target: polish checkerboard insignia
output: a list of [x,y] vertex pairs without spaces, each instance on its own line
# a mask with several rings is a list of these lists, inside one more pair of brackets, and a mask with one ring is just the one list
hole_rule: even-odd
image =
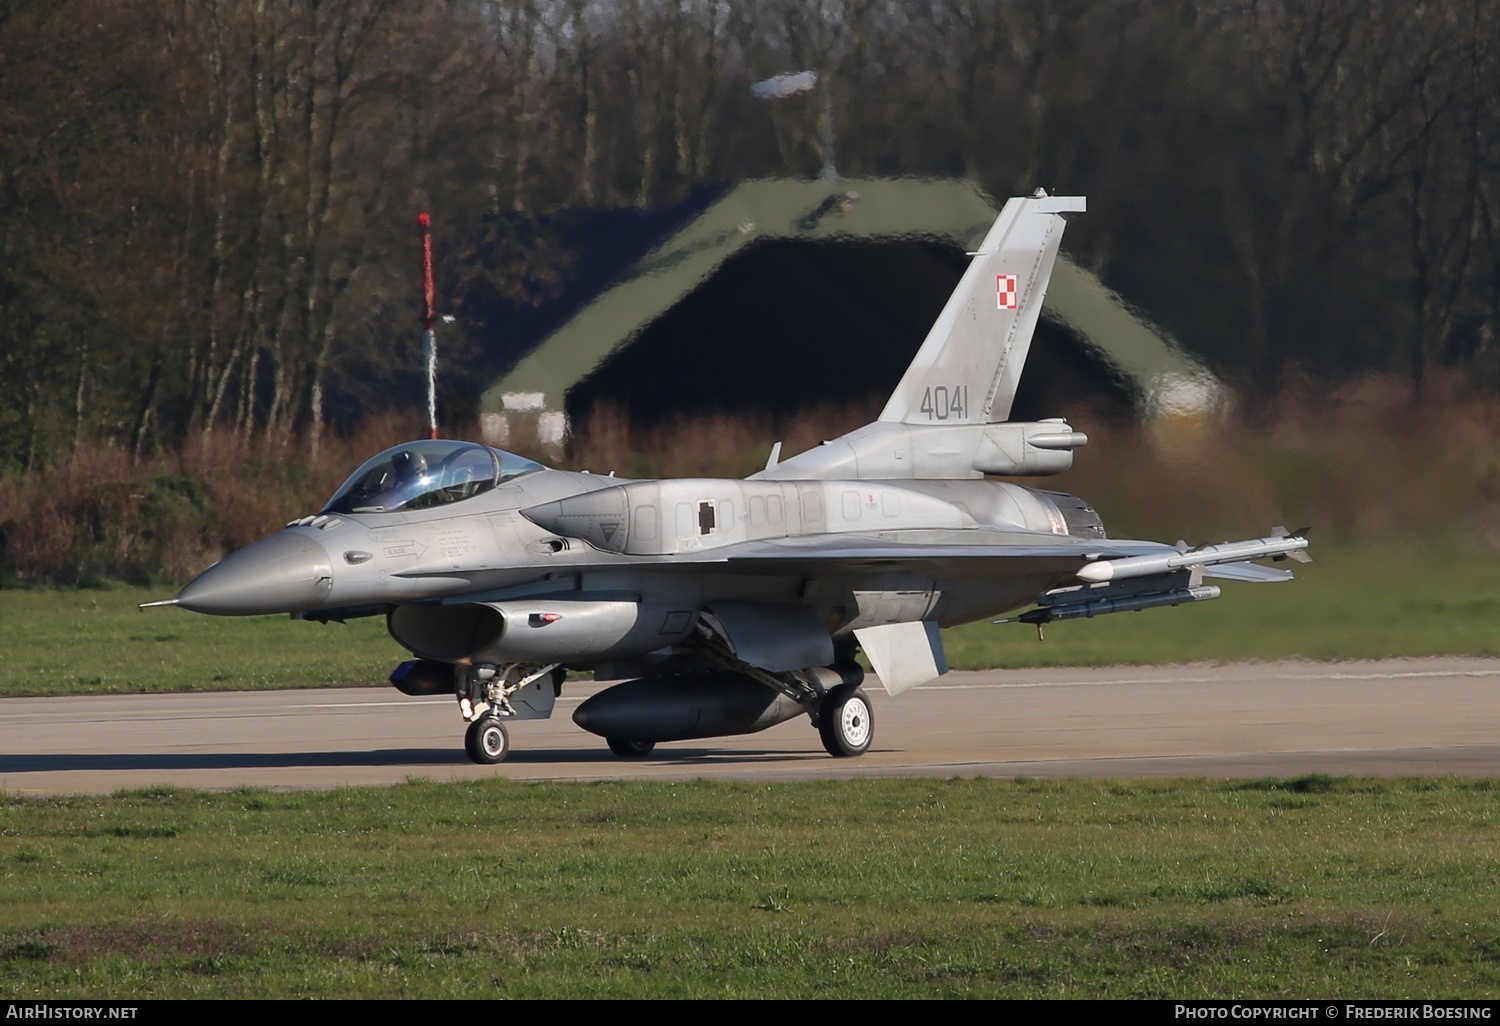
[[1016,310],[1018,306],[1018,298],[1017,279],[1015,275],[1002,274],[996,276],[997,309],[1006,310]]

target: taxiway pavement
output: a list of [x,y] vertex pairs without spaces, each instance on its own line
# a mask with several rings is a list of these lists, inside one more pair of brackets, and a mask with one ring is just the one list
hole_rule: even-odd
[[511,724],[511,757],[496,767],[473,766],[462,752],[462,725],[452,698],[407,698],[389,688],[16,699],[0,699],[0,791],[26,793],[103,792],[161,784],[216,789],[250,786],[285,789],[496,777],[515,779],[710,778],[772,780],[889,776],[1253,777],[1328,774],[1500,776],[1500,660],[1447,658],[1340,663],[1296,662],[958,672],[894,699],[870,682],[876,732],[873,750],[858,759],[833,759],[823,752],[816,732],[803,717],[756,735],[664,744],[644,760],[621,760],[570,721],[573,708],[601,686],[569,681],[552,719]]

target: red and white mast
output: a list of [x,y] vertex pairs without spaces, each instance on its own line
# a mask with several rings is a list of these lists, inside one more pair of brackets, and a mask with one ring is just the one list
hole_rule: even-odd
[[435,296],[432,261],[432,247],[429,215],[425,211],[418,214],[418,223],[422,239],[423,305],[421,320],[423,327],[423,353],[425,368],[427,392],[427,418],[429,438],[434,439],[438,438],[436,406],[436,356],[434,326],[435,318],[434,308]]

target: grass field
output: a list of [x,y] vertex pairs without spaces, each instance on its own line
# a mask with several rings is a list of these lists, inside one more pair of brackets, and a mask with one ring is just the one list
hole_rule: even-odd
[[725,783],[457,784],[301,793],[145,791],[100,798],[6,798],[0,806],[0,985],[12,998],[233,996],[788,997],[1490,997],[1500,994],[1500,792],[1493,781],[1381,781],[1314,778],[1286,782],[856,781],[758,786]]
[[[1484,997],[1500,996],[1500,783],[1313,779],[1277,782],[917,781],[873,780],[758,786],[726,783],[454,784],[294,793],[149,790],[101,798],[0,796],[0,987],[13,998],[326,996],[505,997]],[[946,632],[954,666],[1076,664],[1305,656],[1322,659],[1455,653],[1499,655],[1500,555],[1469,537],[1319,547],[1295,584],[1227,587],[1220,602],[1056,625],[1040,645],[1030,627],[978,624]],[[0,590],[0,695],[379,684],[402,655],[377,618],[324,627],[275,617],[222,619],[134,606],[161,593],[115,588]]]
[[383,617],[364,618],[341,625],[289,621],[287,617],[209,617],[170,608],[139,611],[137,604],[163,597],[163,591],[115,586],[83,589],[13,589],[0,591],[0,695],[40,695],[383,685],[393,666],[409,656],[387,635]]
[[[1361,545],[1313,547],[1317,563],[1298,567],[1299,581],[1267,585],[1224,584],[1224,597],[1214,602],[1052,625],[1040,644],[1032,627],[977,623],[944,632],[950,661],[955,668],[1289,658],[1339,659],[1453,654],[1500,655],[1500,553],[1467,535],[1435,539],[1393,538]],[[22,695],[378,685],[406,655],[386,634],[380,617],[324,626],[277,617],[215,618],[173,609],[137,610],[136,605],[165,593],[120,587],[95,589],[0,589],[0,695]]]
[[1274,585],[1221,582],[1223,597],[1211,602],[1050,625],[1041,644],[1034,629],[1021,625],[973,624],[944,632],[948,655],[954,667],[1139,664],[1170,662],[1300,658],[1330,660],[1449,655],[1500,656],[1500,552],[1467,534],[1424,538],[1391,537],[1355,545],[1311,547],[1316,562],[1306,566],[1290,563],[1299,579]]

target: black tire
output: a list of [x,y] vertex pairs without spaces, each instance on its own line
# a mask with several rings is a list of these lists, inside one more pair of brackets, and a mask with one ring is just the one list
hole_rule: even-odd
[[465,739],[465,750],[471,761],[483,765],[493,765],[504,761],[510,750],[508,733],[502,721],[498,717],[488,716],[475,721],[467,728]]
[[871,746],[874,730],[872,706],[865,692],[856,685],[842,685],[831,690],[823,701],[819,723],[819,733],[825,749],[834,757],[851,757],[864,754]]
[[617,738],[607,738],[606,742],[610,750],[616,755],[623,758],[639,758],[650,754],[654,749],[656,742],[652,741],[636,741]]

